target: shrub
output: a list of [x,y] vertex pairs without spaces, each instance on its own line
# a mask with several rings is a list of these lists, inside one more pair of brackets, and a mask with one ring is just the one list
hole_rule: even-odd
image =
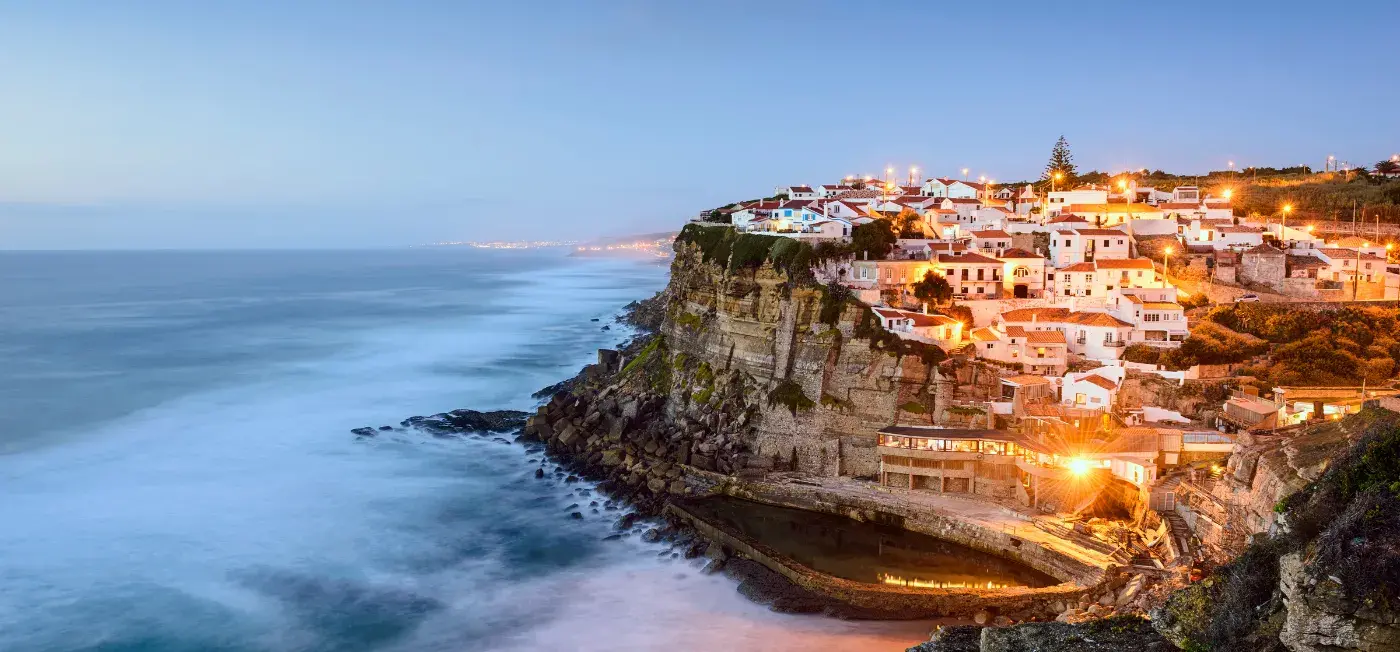
[[915,414],[926,414],[926,407],[921,403],[917,401],[909,401],[899,406],[899,409],[903,411]]
[[839,284],[830,284],[822,287],[821,303],[818,318],[819,322],[832,326],[836,325],[845,309],[847,303],[853,300],[852,294],[848,288]]
[[1122,355],[1122,359],[1129,362],[1157,365],[1161,355],[1161,351],[1157,348],[1143,344],[1134,344],[1125,348]]
[[852,231],[851,251],[858,259],[865,258],[872,260],[881,260],[886,258],[892,250],[897,239],[889,220],[877,219],[872,222],[856,226]]
[[806,396],[799,384],[791,380],[784,380],[770,391],[768,397],[769,405],[780,404],[788,407],[794,416],[800,411],[806,411],[812,409],[816,404]]

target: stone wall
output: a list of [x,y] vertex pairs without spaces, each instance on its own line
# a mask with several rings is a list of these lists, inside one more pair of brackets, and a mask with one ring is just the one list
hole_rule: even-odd
[[687,522],[703,536],[760,563],[801,587],[862,609],[906,618],[927,617],[956,617],[969,618],[980,612],[1011,616],[1014,620],[1047,619],[1056,617],[1055,602],[1075,603],[1090,590],[1070,583],[1041,588],[1022,587],[995,589],[948,589],[920,588],[858,582],[826,575],[805,567],[740,533],[695,515],[682,504],[672,503],[666,508],[669,513]]
[[1235,272],[1239,283],[1251,283],[1278,290],[1286,277],[1286,257],[1282,252],[1263,254],[1251,252],[1246,252],[1240,256],[1240,264]]
[[1106,570],[1065,554],[1034,544],[1012,534],[988,528],[970,521],[924,509],[902,506],[897,507],[867,499],[835,494],[819,487],[803,485],[762,482],[731,482],[716,487],[717,491],[736,497],[763,503],[839,515],[863,521],[887,523],[1019,562],[1061,580],[1085,586],[1093,586],[1105,580]]

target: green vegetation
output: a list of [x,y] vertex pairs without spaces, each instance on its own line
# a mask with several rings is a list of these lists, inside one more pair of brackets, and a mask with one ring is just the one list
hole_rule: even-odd
[[702,326],[702,318],[698,315],[688,312],[683,312],[675,319],[676,323],[690,330],[697,331],[701,330]]
[[[1266,364],[1248,369],[1247,373],[1277,385],[1359,385],[1364,381],[1372,384],[1381,383],[1394,377],[1400,358],[1400,309],[1380,306],[1359,306],[1317,311],[1291,309],[1285,304],[1259,304],[1222,305],[1211,311],[1202,325],[1209,323],[1262,339],[1275,345]],[[1194,329],[1187,343],[1196,338],[1198,329]]]
[[1069,187],[1064,184],[1076,178],[1076,168],[1066,139],[1062,134],[1054,145],[1042,179],[1052,180],[1057,173],[1062,177],[1056,181],[1056,186],[1062,189]]
[[890,220],[878,219],[871,222],[854,227],[848,253],[854,255],[856,259],[882,260],[886,258],[893,249],[897,236]]
[[923,404],[917,401],[910,401],[899,405],[900,410],[914,414],[925,414],[927,410]]
[[936,304],[941,304],[951,300],[953,293],[953,288],[943,276],[930,271],[925,273],[924,278],[913,284],[913,293],[916,298]]
[[839,320],[847,305],[855,299],[847,287],[838,284],[832,285],[823,285],[819,314],[818,318],[819,322],[831,326],[835,326]]
[[1278,649],[1277,630],[1282,613],[1276,592],[1280,576],[1279,557],[1293,552],[1303,555],[1305,572],[1319,584],[1318,591],[1336,591],[1356,604],[1393,605],[1400,599],[1400,472],[1400,414],[1370,409],[1328,426],[1361,435],[1348,451],[1334,460],[1323,476],[1274,507],[1291,525],[1287,532],[1258,540],[1240,556],[1205,579],[1170,596],[1161,622],[1176,635],[1176,643],[1187,650],[1253,649]]
[[1124,361],[1137,363],[1150,364],[1154,365],[1159,364],[1161,349],[1144,344],[1133,344],[1125,348],[1121,357]]
[[848,402],[832,395],[824,392],[820,398],[820,402],[822,406],[835,409],[844,412],[852,406]]
[[771,390],[768,396],[769,405],[780,404],[788,407],[794,416],[800,411],[806,411],[812,409],[816,404],[806,396],[799,384],[791,380],[784,380]]
[[811,271],[812,262],[817,259],[812,245],[785,237],[752,233],[739,233],[731,228],[690,223],[683,227],[675,242],[681,244],[693,244],[699,248],[704,262],[719,265],[731,273],[744,269],[754,269],[770,261],[776,270],[786,275],[791,282],[804,285],[814,281]]
[[1267,352],[1269,348],[1268,343],[1256,337],[1236,332],[1215,322],[1201,321],[1192,327],[1190,335],[1179,348],[1162,350],[1154,361],[1149,354],[1137,349],[1132,360],[1153,364],[1161,364],[1172,370],[1182,370],[1198,364],[1214,365],[1240,363]]

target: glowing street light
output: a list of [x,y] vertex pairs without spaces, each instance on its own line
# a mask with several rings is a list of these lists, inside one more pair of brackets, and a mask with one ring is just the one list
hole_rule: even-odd
[[1092,469],[1092,464],[1089,460],[1078,457],[1067,460],[1066,467],[1073,476],[1077,477],[1081,477],[1087,474]]
[[1222,193],[1224,198],[1228,200],[1232,197],[1232,189],[1226,188]]
[[1282,236],[1284,233],[1283,228],[1286,228],[1286,221],[1289,213],[1293,208],[1291,204],[1284,204],[1282,208],[1282,221],[1280,235]]
[[969,168],[964,167],[966,168],[961,169],[964,176],[964,180],[967,180],[969,172]]
[[1173,251],[1173,247],[1168,246],[1164,250],[1164,258],[1163,281],[1164,288],[1169,284],[1168,278],[1169,270],[1169,258]]
[[1062,179],[1063,175],[1061,172],[1057,171],[1052,176],[1052,192],[1056,191],[1058,181]]

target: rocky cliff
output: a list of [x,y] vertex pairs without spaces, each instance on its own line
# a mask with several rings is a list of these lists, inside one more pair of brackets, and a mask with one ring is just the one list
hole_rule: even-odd
[[652,477],[668,463],[725,475],[793,470],[818,475],[872,476],[878,471],[874,431],[887,425],[979,419],[976,411],[949,409],[966,400],[989,398],[996,389],[997,374],[983,367],[947,361],[941,350],[898,339],[878,327],[871,312],[836,289],[795,281],[769,261],[733,270],[707,261],[697,245],[678,243],[669,286],[652,302],[661,318],[654,335],[640,338],[615,358],[593,366],[532,418],[526,432],[626,483],[661,487],[665,478]]
[[1249,465],[1255,466],[1242,512],[1243,517],[1261,519],[1259,503],[1284,494],[1270,509],[1274,517],[1270,534],[1256,536],[1241,553],[1206,579],[1173,594],[1163,607],[1153,612],[1154,627],[1184,650],[1242,649],[1305,652],[1400,650],[1400,499],[1400,414],[1372,407],[1341,422],[1308,429],[1304,435],[1246,452],[1234,472],[1242,476]]

